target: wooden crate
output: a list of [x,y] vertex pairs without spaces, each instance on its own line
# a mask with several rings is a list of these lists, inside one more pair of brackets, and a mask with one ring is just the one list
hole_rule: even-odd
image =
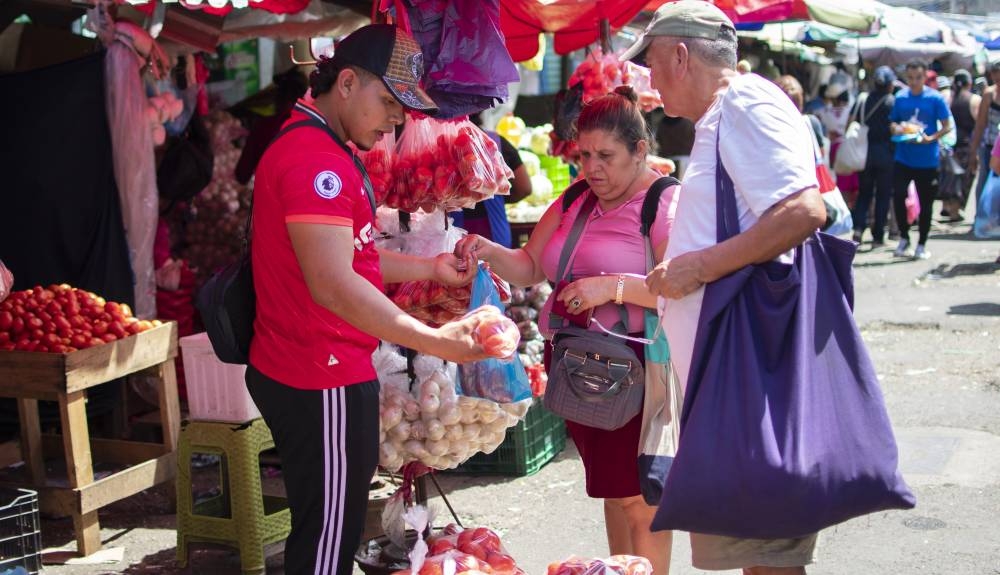
[[[13,351],[0,351],[0,397],[17,398],[20,418],[20,454],[27,465],[32,487],[40,491],[42,511],[72,515],[79,553],[88,555],[100,549],[98,509],[162,483],[172,481],[176,476],[176,449],[180,419],[174,360],[177,354],[177,323],[168,323],[121,340],[66,354]],[[148,443],[90,438],[85,407],[87,389],[145,370],[157,378],[163,438],[163,443]],[[41,436],[37,402],[41,399],[59,402],[62,435]],[[46,480],[44,455],[65,455],[69,488],[49,484]],[[92,455],[128,467],[98,481],[94,481]]]
[[0,397],[24,397],[31,393],[35,399],[55,399],[57,393],[70,393],[83,390],[165,362],[177,356],[177,322],[168,322],[144,332],[116,341],[66,354],[17,351],[0,351]]

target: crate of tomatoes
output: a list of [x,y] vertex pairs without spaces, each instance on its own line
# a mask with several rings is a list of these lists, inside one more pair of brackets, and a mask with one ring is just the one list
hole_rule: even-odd
[[0,303],[0,372],[9,375],[66,383],[70,388],[76,383],[85,387],[99,380],[104,381],[156,365],[176,356],[176,323],[137,319],[127,305],[105,300],[96,294],[64,284],[12,292],[6,300]]

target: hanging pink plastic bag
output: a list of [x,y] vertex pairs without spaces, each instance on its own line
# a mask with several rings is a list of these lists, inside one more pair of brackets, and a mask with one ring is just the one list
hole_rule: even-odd
[[638,102],[642,110],[647,113],[663,105],[662,100],[658,91],[652,87],[650,70],[632,63],[633,62],[624,62],[622,65],[622,80],[623,84],[632,86],[636,93],[638,98]]
[[12,272],[0,261],[0,302],[3,302],[9,295],[13,287],[14,280]]
[[569,80],[568,85],[572,86],[582,82],[583,92],[583,102],[586,103],[611,92],[623,83],[621,65],[617,57],[613,54],[605,54],[598,48],[589,53],[582,63],[578,66]]
[[907,215],[907,220],[910,225],[914,224],[918,219],[921,211],[919,197],[917,191],[913,182],[911,182],[908,187],[905,203]]

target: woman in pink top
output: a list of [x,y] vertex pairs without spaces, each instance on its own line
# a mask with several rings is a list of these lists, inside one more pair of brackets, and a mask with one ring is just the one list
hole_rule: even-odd
[[[514,285],[530,286],[546,280],[556,284],[557,268],[567,235],[586,198],[592,193],[599,199],[577,244],[569,276],[575,280],[550,299],[540,317],[546,319],[555,297],[573,313],[594,315],[589,329],[598,330],[597,322],[609,329],[622,319],[615,302],[620,277],[625,283],[620,295],[628,313],[627,332],[641,335],[644,330],[643,308],[655,309],[656,301],[642,282],[646,271],[645,241],[640,232],[640,212],[647,190],[660,176],[646,166],[648,132],[632,88],[623,87],[584,106],[576,124],[582,169],[589,187],[563,214],[562,200],[554,203],[541,218],[526,245],[520,249],[507,249],[474,234],[462,239],[456,249],[457,254],[473,253],[480,259],[489,262],[495,272]],[[671,542],[671,532],[650,532],[649,527],[656,508],[646,505],[639,492],[637,459],[642,413],[620,429],[607,431],[566,422],[585,467],[587,494],[604,500],[606,529],[611,553],[648,557],[657,575],[668,573]],[[661,260],[665,251],[678,195],[675,186],[663,191],[650,237],[656,262]],[[546,320],[540,320],[543,333],[547,331]],[[640,344],[637,355],[644,357]]]

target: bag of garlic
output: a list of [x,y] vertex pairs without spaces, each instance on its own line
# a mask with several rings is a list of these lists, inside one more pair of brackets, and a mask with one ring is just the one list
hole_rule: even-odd
[[458,395],[455,383],[457,366],[431,356],[410,353],[409,358],[394,345],[383,342],[372,358],[381,383],[380,432],[380,466],[391,471],[397,471],[407,462],[418,461],[434,469],[453,469],[478,452],[491,453],[503,442],[507,428],[514,426],[526,415],[531,399],[516,403],[500,404],[490,400]]

